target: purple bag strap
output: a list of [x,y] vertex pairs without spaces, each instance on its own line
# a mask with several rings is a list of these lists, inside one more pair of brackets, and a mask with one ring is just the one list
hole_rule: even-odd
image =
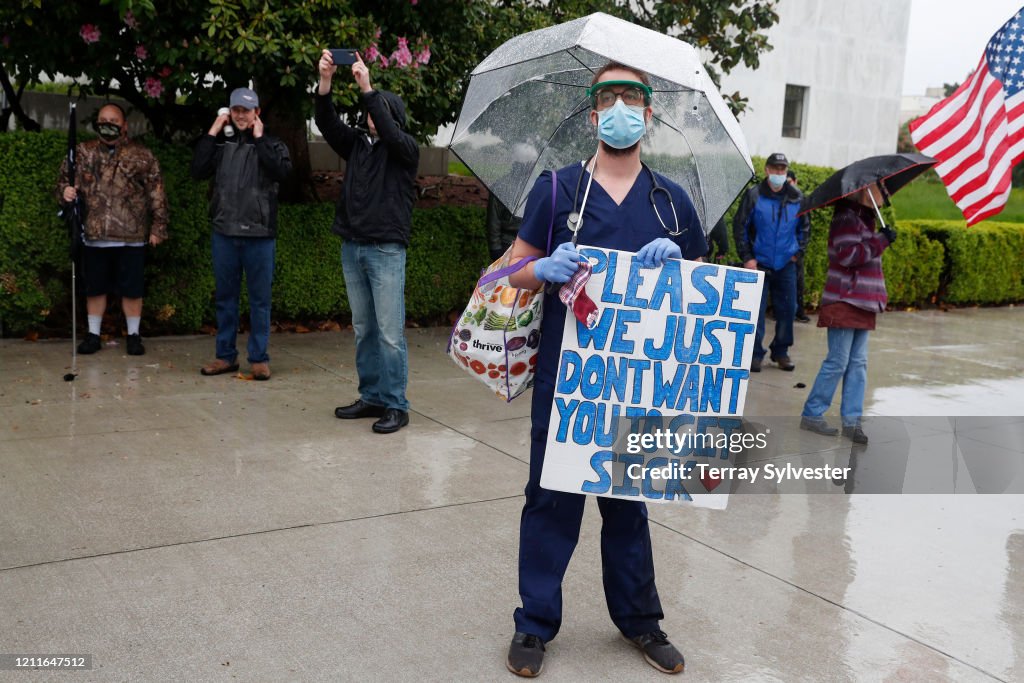
[[[480,287],[490,283],[498,279],[511,275],[524,267],[529,263],[538,259],[538,257],[530,256],[523,258],[515,264],[492,272],[485,275],[479,279],[477,286]],[[557,172],[552,170],[551,216],[550,218],[547,245],[547,254],[551,254],[551,249],[553,237],[553,227],[556,209]]]

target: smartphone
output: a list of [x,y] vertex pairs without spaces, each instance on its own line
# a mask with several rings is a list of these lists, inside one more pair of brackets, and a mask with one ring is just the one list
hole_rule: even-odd
[[334,65],[339,66],[351,65],[357,63],[357,50],[346,48],[333,48],[328,51],[331,53]]

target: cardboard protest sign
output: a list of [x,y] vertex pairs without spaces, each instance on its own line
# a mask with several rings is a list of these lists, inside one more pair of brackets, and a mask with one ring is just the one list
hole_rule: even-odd
[[729,464],[731,455],[752,446],[739,418],[743,412],[764,275],[759,271],[671,259],[662,268],[643,268],[631,252],[580,247],[594,268],[585,292],[597,306],[589,328],[567,311],[541,485],[547,489],[654,502],[688,502],[723,509],[728,495],[715,491],[722,479],[717,467]]

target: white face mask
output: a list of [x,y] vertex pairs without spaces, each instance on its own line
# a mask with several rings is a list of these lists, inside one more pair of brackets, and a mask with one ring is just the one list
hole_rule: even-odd
[[772,188],[776,190],[781,189],[786,182],[787,177],[785,173],[780,174],[768,174],[767,178],[769,183]]

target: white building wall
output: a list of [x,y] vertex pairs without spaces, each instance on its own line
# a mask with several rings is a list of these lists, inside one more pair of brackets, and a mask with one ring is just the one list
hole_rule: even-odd
[[[894,152],[897,144],[902,86],[911,0],[781,0],[777,8],[781,20],[768,32],[773,51],[763,54],[757,71],[739,66],[723,79],[722,92],[738,92],[749,99],[747,112],[738,117],[752,155],[764,156],[780,150],[792,161],[838,167],[864,157]],[[808,87],[801,139],[781,136],[786,84]]]

